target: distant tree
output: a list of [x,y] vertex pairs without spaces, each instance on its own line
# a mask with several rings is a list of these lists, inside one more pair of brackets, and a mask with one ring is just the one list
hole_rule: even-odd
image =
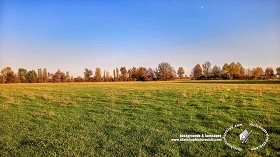
[[52,82],[52,79],[54,74],[49,72],[47,74],[48,78],[48,82]]
[[176,71],[174,69],[169,63],[165,62],[161,63],[160,63],[156,69],[155,72],[156,78],[159,80],[171,80],[175,79],[176,75]]
[[102,75],[101,77],[102,73],[101,75],[101,69],[100,68],[96,68],[94,77],[94,81],[100,82],[102,79]]
[[75,82],[75,79],[73,75],[71,75],[70,80],[70,82]]
[[86,81],[86,82],[90,81],[92,74],[93,76],[93,71],[86,68],[84,72],[84,81]]
[[79,77],[74,78],[74,82],[84,82],[84,78],[80,77],[82,76],[77,76]]
[[197,64],[193,69],[193,76],[195,79],[199,79],[201,77],[202,73],[202,69],[200,65],[201,64]]
[[237,62],[237,63],[239,70],[239,77],[242,78],[245,76],[245,70],[241,63]]
[[37,81],[37,74],[35,70],[30,70],[32,71],[28,71],[26,74],[26,76],[25,76],[28,83],[36,83]]
[[113,73],[113,79],[115,82],[116,78],[116,72],[114,68]]
[[116,79],[118,82],[119,78],[119,69],[117,67],[115,73],[116,71],[115,75],[116,73]]
[[279,75],[280,75],[280,67],[277,67],[276,70],[276,74]]
[[27,81],[25,75],[26,77],[27,70],[23,68],[19,68],[18,71],[18,78],[21,83],[26,83]]
[[103,80],[107,82],[112,80],[110,80],[111,76],[110,78],[110,74],[107,70],[105,73],[105,80]]
[[273,68],[271,67],[267,67],[265,71],[265,74],[266,78],[272,78],[272,77],[274,74]]
[[65,82],[65,74],[59,70],[53,75],[52,80],[54,83],[58,83]]
[[146,75],[144,76],[144,80],[147,81],[151,81],[155,79],[155,74],[152,68],[149,68],[147,71]]
[[69,71],[66,71],[65,75],[63,79],[63,82],[71,82],[70,73]]
[[177,73],[179,78],[182,79],[183,79],[185,72],[183,68],[184,67],[179,67]]
[[211,63],[208,61],[206,61],[203,65],[202,63],[203,73],[207,80],[208,79],[210,78],[211,68]]
[[128,72],[125,67],[121,67],[120,69],[121,75],[120,79],[123,81],[127,81],[128,79]]
[[103,72],[103,81],[106,82],[106,74],[104,69]]
[[43,81],[43,73],[41,69],[38,69],[38,73],[37,74],[38,76],[37,81],[38,83],[42,83]]
[[225,63],[222,68],[222,78],[225,79],[231,79],[230,71],[229,66],[227,63]]
[[48,74],[46,68],[44,68],[43,71],[43,82],[48,82]]
[[132,80],[136,81],[138,77],[138,71],[136,67],[134,67],[130,69],[129,68],[128,72],[130,80]]
[[3,84],[4,83],[4,79],[1,73],[0,76],[0,83]]
[[144,81],[147,71],[148,70],[144,67],[139,67],[137,71],[138,76],[137,74],[137,80],[140,81]]
[[247,79],[251,79],[253,75],[252,70],[248,68],[249,69],[246,69],[244,73],[244,77]]
[[241,79],[244,75],[244,69],[241,64],[237,62],[238,63],[232,62],[229,66],[229,68],[230,78],[235,79]]
[[12,67],[7,67],[1,70],[2,80],[3,83],[15,83],[17,78],[16,77],[16,76],[11,68]]
[[263,73],[263,69],[260,67],[256,67],[258,68],[254,68],[253,71],[253,77],[257,79],[260,79]]
[[217,79],[220,78],[221,74],[221,68],[216,65],[215,64],[211,72],[211,77],[212,75],[213,79]]

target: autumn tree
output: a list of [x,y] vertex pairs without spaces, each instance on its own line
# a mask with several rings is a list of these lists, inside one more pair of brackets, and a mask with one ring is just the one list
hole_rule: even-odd
[[277,67],[276,70],[276,74],[279,75],[280,75],[280,67]]
[[109,71],[105,71],[104,69],[105,74],[104,75],[104,80],[105,82],[112,81],[110,79],[110,75]]
[[37,77],[38,75],[37,81],[38,83],[42,83],[43,81],[43,73],[41,69],[38,69]]
[[222,78],[225,79],[231,79],[230,71],[229,66],[227,63],[225,63],[222,68]]
[[37,81],[37,74],[35,70],[32,70],[27,72],[25,77],[26,77],[27,82],[32,83],[36,83]]
[[144,67],[139,67],[137,71],[137,80],[140,81],[144,81],[147,71],[148,70]]
[[106,82],[106,74],[104,69],[103,72],[103,81]]
[[52,80],[54,83],[60,83],[65,81],[65,74],[58,69],[58,71],[53,75]]
[[245,70],[241,63],[237,62],[237,65],[239,69],[239,77],[242,78],[243,78],[245,74]]
[[113,73],[113,79],[115,82],[116,78],[116,72],[114,68]]
[[4,79],[1,73],[0,76],[0,83],[3,84],[4,83]]
[[159,80],[171,80],[175,79],[176,75],[176,71],[174,69],[169,63],[165,62],[161,63],[160,63],[156,69],[155,72],[156,78]]
[[48,82],[52,82],[52,78],[54,74],[49,72],[47,73],[48,81]]
[[267,67],[265,71],[265,74],[266,78],[272,78],[272,77],[274,74],[273,68],[271,67]]
[[244,76],[246,79],[251,79],[253,75],[252,70],[248,68],[249,69],[245,69]]
[[183,79],[185,72],[183,68],[184,67],[179,67],[177,73],[179,78],[182,79]]
[[100,82],[102,79],[102,75],[101,77],[102,73],[101,75],[101,69],[97,67],[95,71],[94,80],[95,81]]
[[202,69],[200,65],[201,64],[197,64],[193,69],[193,76],[195,79],[199,79],[201,77],[202,73]]
[[127,81],[128,79],[128,72],[125,67],[121,67],[120,69],[121,75],[120,79],[123,81]]
[[120,80],[119,79],[119,69],[117,67],[115,71],[116,77],[116,81]]
[[211,63],[208,61],[206,61],[203,65],[202,63],[203,73],[207,80],[208,79],[209,79],[211,71]]
[[129,68],[128,72],[130,80],[132,80],[136,81],[138,77],[138,71],[136,67],[134,67],[130,69]]
[[241,79],[244,75],[244,69],[240,63],[238,61],[237,63],[233,62],[228,66],[229,73],[230,75],[230,79]]
[[81,77],[81,76],[77,76],[79,77],[74,78],[74,82],[84,82],[85,81],[84,78]]
[[90,81],[92,74],[93,76],[93,71],[86,68],[84,72],[84,81],[86,81],[86,82]]
[[154,80],[155,76],[154,70],[151,68],[150,67],[147,71],[145,76],[144,77],[144,81],[150,81]]
[[23,68],[19,68],[18,71],[18,78],[21,83],[26,83],[27,81],[25,75],[26,77],[27,70]]
[[48,82],[48,76],[46,68],[44,68],[43,71],[43,82]]
[[11,67],[7,67],[1,70],[2,80],[3,83],[15,83],[16,81],[16,76],[13,71]]
[[258,68],[254,68],[253,71],[253,77],[257,79],[260,79],[262,75],[263,71],[264,70],[260,67],[256,67]]
[[66,71],[65,75],[63,79],[63,82],[71,82],[70,73],[69,71]]
[[213,69],[212,67],[211,76],[214,78],[212,79],[216,79],[220,78],[221,72],[221,68],[216,65],[214,65]]

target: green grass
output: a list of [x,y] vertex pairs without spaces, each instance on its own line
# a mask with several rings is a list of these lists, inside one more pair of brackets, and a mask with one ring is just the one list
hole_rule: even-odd
[[[265,156],[280,156],[280,85],[278,81],[272,83],[259,81],[211,81],[182,81],[180,82],[125,82],[103,83],[76,83],[54,84],[5,84],[0,86],[0,156],[245,156],[252,156],[256,155]],[[199,133],[212,134],[223,134],[228,127],[240,123],[244,124],[255,123],[266,129],[270,135],[268,144],[257,151],[245,151],[239,152],[230,148],[222,142],[175,142],[170,139],[177,138],[181,134],[195,134]]]

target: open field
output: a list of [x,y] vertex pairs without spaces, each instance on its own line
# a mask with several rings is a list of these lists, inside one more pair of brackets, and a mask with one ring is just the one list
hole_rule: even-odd
[[[265,156],[280,156],[280,82],[258,81],[217,81],[213,82],[201,81],[190,81],[188,82],[124,82],[102,83],[74,83],[52,84],[4,84],[0,86],[0,156],[133,156],[238,156],[243,155],[252,156],[256,155]],[[239,123],[246,124],[255,123],[266,129],[269,134],[269,141],[264,147],[256,151],[245,151],[239,152],[230,148],[223,142],[175,142],[170,139],[177,138],[181,134],[195,134],[199,133],[210,134],[223,134],[228,127]],[[259,142],[252,139],[255,144]]]

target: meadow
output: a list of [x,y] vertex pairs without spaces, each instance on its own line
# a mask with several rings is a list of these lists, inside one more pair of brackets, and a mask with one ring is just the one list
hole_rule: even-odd
[[[167,82],[126,82],[70,83],[30,84],[0,84],[0,156],[280,156],[280,81],[169,81]],[[253,123],[261,126],[269,132],[269,142],[263,147],[255,151],[244,150],[240,152],[232,149],[223,142],[175,142],[170,139],[177,138],[181,134],[223,134],[227,128],[239,123],[246,124]]]

